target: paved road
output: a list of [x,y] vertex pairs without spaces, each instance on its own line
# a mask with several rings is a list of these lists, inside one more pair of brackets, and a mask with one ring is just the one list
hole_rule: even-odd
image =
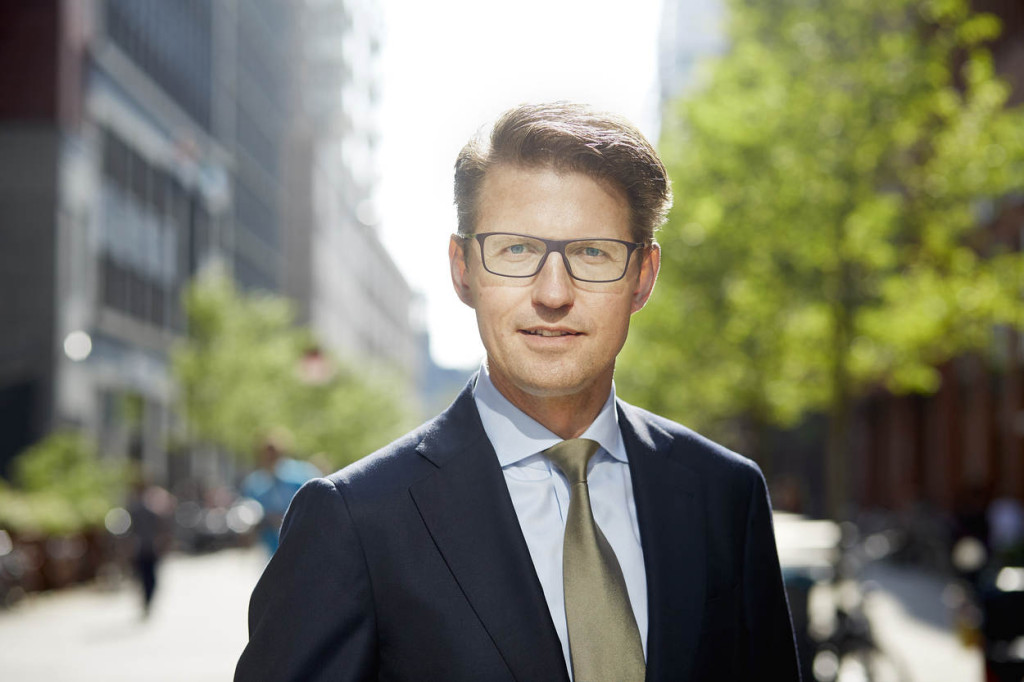
[[912,569],[881,563],[867,567],[864,577],[882,588],[870,596],[866,609],[871,619],[876,637],[881,647],[902,662],[910,678],[907,682],[984,682],[983,660],[979,648],[963,646],[955,636],[953,610],[944,603],[943,594],[951,585],[937,576]]
[[7,682],[221,682],[231,679],[234,664],[246,640],[246,613],[248,598],[265,561],[258,550],[229,550],[215,554],[191,557],[172,555],[160,566],[158,589],[149,619],[141,619],[140,599],[129,581],[116,590],[82,587],[25,599],[10,611],[0,611],[0,680]]
[[[183,682],[230,681],[235,661],[245,643],[245,616],[249,594],[264,564],[259,550],[232,550],[204,556],[172,556],[161,566],[161,582],[150,619],[141,620],[137,595],[129,582],[114,591],[83,587],[24,600],[14,609],[0,613],[0,680],[7,682]],[[868,575],[883,588],[869,603],[877,634],[885,647],[901,658],[912,678],[909,682],[981,682],[981,661],[977,650],[962,647],[952,634],[952,618],[940,599],[945,585],[939,579],[917,572],[881,565],[873,567]]]

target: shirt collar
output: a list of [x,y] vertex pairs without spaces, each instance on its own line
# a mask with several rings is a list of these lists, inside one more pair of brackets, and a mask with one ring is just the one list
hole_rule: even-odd
[[[505,467],[515,464],[556,444],[563,440],[510,402],[494,385],[484,364],[481,368],[474,390],[474,399],[485,431],[494,448],[501,466]],[[615,407],[615,389],[613,384],[608,397],[601,410],[593,422],[580,437],[594,440],[600,444],[602,449],[621,462],[628,462],[618,423],[617,411]]]

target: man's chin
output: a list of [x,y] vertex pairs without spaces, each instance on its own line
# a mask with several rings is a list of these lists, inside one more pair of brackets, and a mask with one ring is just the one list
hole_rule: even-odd
[[571,375],[560,374],[556,371],[539,371],[526,376],[517,377],[514,382],[516,389],[525,394],[538,399],[546,399],[569,398],[586,394],[599,388],[601,383],[600,378],[594,377],[583,377]]

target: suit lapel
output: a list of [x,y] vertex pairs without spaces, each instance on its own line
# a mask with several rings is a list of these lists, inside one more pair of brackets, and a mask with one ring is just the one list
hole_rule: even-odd
[[630,463],[647,580],[649,622],[647,680],[689,680],[700,632],[705,598],[706,564],[704,557],[706,528],[704,510],[696,473],[685,465],[685,445],[678,445],[679,451],[672,451],[678,443],[668,434],[644,419],[630,405],[620,402],[620,423]]
[[436,472],[410,487],[413,499],[437,547],[469,602],[517,680],[568,680],[564,657],[553,623],[494,450],[485,434],[473,401],[471,389],[467,387],[448,411],[440,417],[417,450],[437,467]]

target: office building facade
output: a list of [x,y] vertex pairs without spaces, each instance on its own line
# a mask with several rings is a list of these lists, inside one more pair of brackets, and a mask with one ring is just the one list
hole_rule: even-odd
[[[63,425],[96,435],[103,452],[133,457],[151,479],[167,482],[182,459],[168,456],[187,432],[175,415],[176,390],[170,370],[169,351],[185,330],[180,294],[195,275],[219,263],[243,290],[288,291],[289,235],[307,230],[310,258],[334,251],[349,259],[349,277],[335,286],[385,300],[382,323],[368,301],[344,310],[321,304],[318,292],[297,296],[301,310],[325,312],[305,317],[322,331],[338,329],[324,344],[351,345],[354,353],[374,350],[377,338],[398,346],[407,327],[411,293],[372,231],[372,221],[337,221],[360,233],[332,246],[326,234],[290,220],[286,175],[293,167],[298,65],[295,50],[305,41],[306,7],[325,6],[324,2],[288,3],[271,0],[81,0],[43,0],[0,7],[0,62],[17,68],[0,68],[0,319],[11,332],[0,334],[0,475],[20,450]],[[317,177],[315,195],[342,217],[358,215],[358,197],[370,194],[374,178],[355,166],[344,175]],[[207,454],[185,456],[187,475],[214,481],[229,478],[228,461]],[[308,261],[306,267],[318,277],[333,276],[340,268]],[[345,326],[374,330],[372,338],[350,341]],[[351,79],[345,71],[331,75],[344,100]]]

